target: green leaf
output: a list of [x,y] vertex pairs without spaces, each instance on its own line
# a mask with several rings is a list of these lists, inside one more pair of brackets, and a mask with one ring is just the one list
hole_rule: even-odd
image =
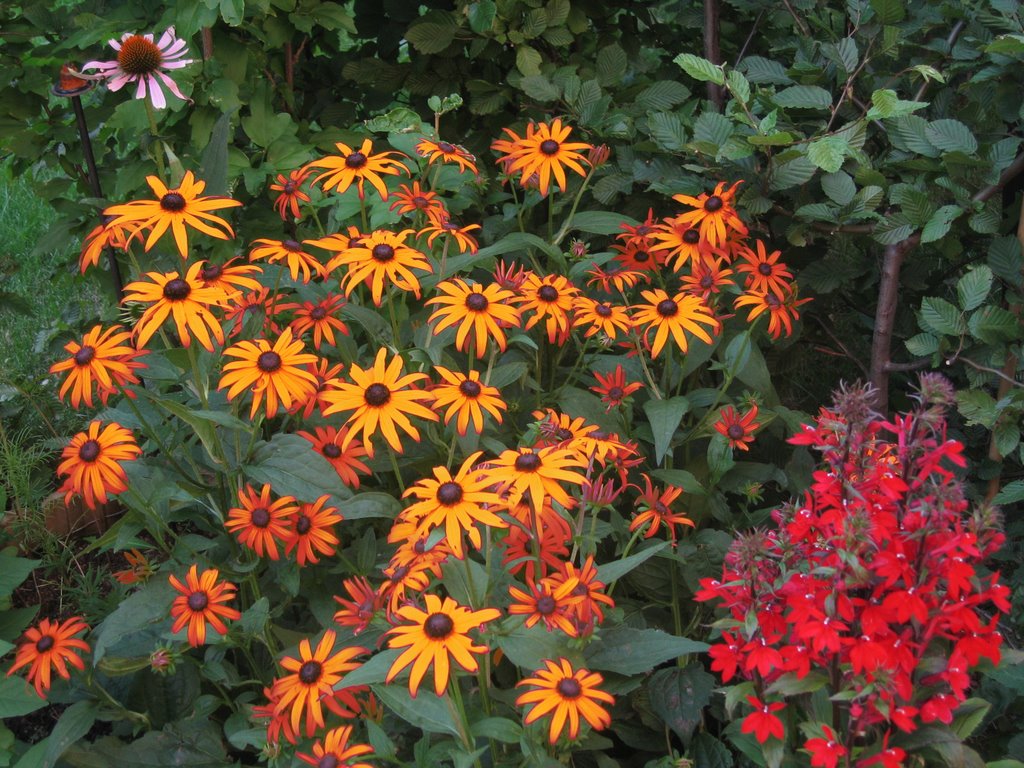
[[780,131],[765,135],[751,135],[746,137],[747,142],[756,146],[785,146],[793,143],[794,139],[793,135],[784,131]]
[[979,425],[991,429],[994,425],[999,414],[995,401],[988,393],[976,389],[958,391],[956,395],[958,410],[965,419],[968,426]]
[[829,109],[832,105],[832,95],[823,88],[816,86],[808,86],[798,85],[784,89],[776,94],[772,99],[775,104],[784,108],[798,108],[824,110]]
[[447,694],[442,698],[437,697],[432,690],[427,690],[429,683],[419,688],[416,698],[411,697],[406,687],[399,685],[373,685],[372,689],[379,699],[402,720],[427,732],[445,734],[458,737],[459,731],[452,715]]
[[873,92],[871,101],[872,105],[865,118],[873,120],[904,117],[929,105],[925,102],[909,101],[901,100],[895,91],[888,89],[881,89]]
[[818,170],[817,166],[806,157],[802,156],[779,165],[775,165],[775,161],[773,157],[770,175],[770,190],[775,191],[780,191],[804,184],[810,180]]
[[549,26],[560,26],[565,24],[569,20],[569,16],[572,9],[570,0],[550,0],[545,7]]
[[[423,18],[433,20],[415,23],[405,32],[405,39],[420,52],[426,54],[435,54],[444,51],[452,42],[458,28],[453,18],[449,20],[445,18],[447,14],[434,14]],[[523,74],[538,74],[539,72]]]
[[932,216],[922,230],[921,235],[921,243],[933,242],[940,239],[946,235],[951,227],[952,223],[965,211],[957,205],[945,205],[938,209]]
[[710,647],[706,644],[686,638],[671,635],[656,629],[638,629],[627,627],[604,629],[593,643],[587,646],[585,653],[590,668],[603,670],[625,675],[645,674],[662,662],[685,655],[704,652]]
[[267,597],[261,597],[242,613],[239,625],[243,633],[251,637],[260,635],[263,631],[269,619],[269,601]]
[[[488,573],[481,564],[469,558],[462,560],[450,557],[442,566],[443,581],[451,597],[461,604],[480,609],[486,601],[486,596],[489,590],[489,582]],[[471,574],[467,576],[467,568]]]
[[646,684],[650,704],[655,714],[683,740],[684,744],[689,742],[697,725],[701,722],[704,708],[710,703],[711,696],[716,686],[716,678],[708,673],[698,664],[689,664],[682,668],[676,667],[659,670],[653,674]]
[[126,744],[117,739],[101,739],[92,745],[79,744],[69,750],[66,761],[80,768],[107,768],[112,765],[121,768],[222,768],[233,763],[227,758],[221,726],[205,718],[169,722],[161,731],[151,731],[133,742]]
[[966,312],[975,309],[983,303],[991,288],[994,278],[992,271],[988,266],[980,265],[966,273],[957,283],[957,291],[959,307]]
[[97,718],[97,710],[92,701],[84,700],[73,704],[63,712],[47,740],[47,746],[41,762],[42,768],[51,768],[56,765],[59,759],[70,746],[88,733]]
[[969,698],[961,703],[955,711],[951,729],[963,740],[968,740],[981,724],[992,706],[989,702],[979,698]]
[[727,80],[727,85],[728,89],[735,99],[745,104],[750,102],[751,96],[751,89],[748,81],[739,70],[732,70],[728,73]]
[[905,341],[905,345],[909,353],[918,357],[926,357],[931,355],[938,351],[940,341],[938,337],[929,333],[921,333],[909,338]]
[[354,22],[354,18],[341,4],[333,2],[320,2],[313,11],[317,25],[328,30],[336,30],[343,29],[352,34],[357,34],[357,29]]
[[530,46],[525,44],[520,44],[516,50],[516,65],[521,74],[525,76],[536,76],[541,74],[540,69],[540,65],[542,61],[542,56],[537,50]]
[[337,504],[338,511],[343,515],[344,519],[349,521],[359,519],[379,518],[393,520],[401,510],[401,503],[390,494],[379,492],[363,492],[354,494],[350,498],[342,500]]
[[518,723],[506,718],[496,717],[487,717],[472,723],[470,728],[472,736],[479,739],[492,739],[503,743],[518,744],[523,734],[522,726]]
[[821,183],[823,191],[829,199],[841,206],[846,205],[852,201],[856,193],[856,186],[852,178],[845,172],[838,171],[834,173],[823,174],[821,178]]
[[471,3],[468,8],[468,16],[470,29],[477,34],[482,34],[491,31],[496,15],[497,6],[493,0],[478,0],[478,2]]
[[787,672],[775,680],[766,690],[766,694],[776,694],[788,697],[816,691],[824,687],[828,682],[828,678],[820,672],[813,672],[801,678],[792,672]]
[[874,11],[878,22],[884,25],[890,25],[895,24],[903,20],[906,12],[905,3],[901,0],[870,0],[870,6]]
[[594,234],[605,235],[612,235],[622,232],[622,225],[634,226],[640,223],[633,218],[622,214],[605,211],[583,211],[574,216],[571,229]]
[[647,121],[649,134],[658,144],[661,148],[671,152],[676,152],[683,148],[687,140],[687,135],[681,119],[675,112],[657,112],[649,115]]
[[844,138],[837,136],[831,136],[811,142],[808,148],[808,159],[819,168],[828,173],[835,173],[842,167],[848,147],[848,143]]
[[206,195],[228,195],[228,145],[231,122],[231,116],[229,112],[220,116],[214,125],[209,141],[202,155],[201,165],[203,170],[203,178],[206,182]]
[[1024,56],[1024,35],[1016,34],[1004,34],[996,37],[982,49],[986,52],[999,54],[1007,56]]
[[7,550],[0,552],[0,598],[8,598],[13,592],[32,572],[41,562],[40,560],[32,560],[15,556],[10,554],[13,550]]
[[706,495],[707,491],[690,471],[678,469],[655,469],[650,473],[653,477],[675,487],[682,488],[686,493],[696,495]]
[[728,747],[709,733],[700,731],[693,739],[690,745],[690,753],[696,766],[703,768],[733,768],[733,759]]
[[668,541],[663,541],[622,559],[601,564],[597,569],[597,579],[607,585],[623,577],[638,566],[663,550],[668,546]]
[[962,152],[969,155],[976,153],[978,145],[975,137],[968,126],[959,121],[951,119],[932,120],[925,130],[925,135],[930,143],[940,150],[947,152]]
[[636,96],[635,104],[638,108],[645,111],[661,111],[668,110],[686,101],[691,95],[690,89],[676,81],[668,81],[664,80],[654,82]]
[[168,613],[173,597],[176,593],[166,579],[153,579],[137,591],[121,601],[115,610],[109,614],[93,632],[91,636],[93,647],[93,664],[97,666],[109,650],[131,641],[136,637],[143,637],[145,630],[153,628],[169,628]]
[[617,85],[621,82],[627,70],[628,61],[626,53],[619,44],[612,44],[601,48],[598,52],[596,62],[596,75],[599,83],[605,87]]
[[1022,280],[1022,270],[1024,270],[1024,260],[1021,253],[1021,244],[1015,236],[1009,235],[1008,236],[992,238],[988,250],[987,260],[994,273],[1012,286],[1020,288]]
[[375,654],[365,662],[347,674],[335,685],[334,689],[338,690],[357,686],[383,684],[391,667],[405,649],[387,649]]
[[556,634],[547,631],[539,625],[527,629],[521,623],[517,628],[508,633],[497,635],[493,639],[512,663],[524,669],[533,670],[541,668],[544,659],[555,659],[566,654],[564,643]]
[[155,405],[179,418],[191,427],[201,442],[212,463],[219,465],[223,464],[219,434],[220,428],[228,428],[246,432],[251,428],[240,420],[225,412],[209,410],[197,410],[168,398],[160,398],[149,395],[147,390],[147,395]]
[[655,451],[655,462],[660,465],[670,447],[672,438],[684,415],[689,411],[690,405],[688,400],[682,395],[665,400],[648,400],[644,405],[644,409],[651,427],[654,439]]
[[968,329],[973,336],[986,343],[995,344],[1015,340],[1021,338],[1022,328],[1018,317],[1005,309],[994,305],[982,306],[977,312],[972,314],[968,321]]
[[47,700],[38,696],[33,687],[24,677],[15,676],[0,678],[0,719],[25,715],[47,706]]
[[313,502],[326,493],[340,500],[350,499],[353,494],[341,481],[337,473],[327,460],[314,450],[311,443],[299,435],[278,433],[268,442],[261,442],[254,453],[250,464],[243,467],[243,474],[256,483],[270,483],[277,495],[290,495],[303,502]]
[[922,327],[937,334],[960,335],[966,332],[966,324],[963,316],[958,308],[946,300],[936,297],[927,297],[922,302],[920,321]]
[[940,151],[928,138],[928,121],[918,115],[912,115],[896,119],[895,123],[894,144],[904,147],[909,151],[928,157],[939,157]]
[[993,437],[997,451],[1003,457],[1009,456],[1016,448],[1020,441],[1020,429],[1015,422],[1007,420],[1001,420],[996,423],[995,429],[993,431]]
[[725,77],[722,68],[703,58],[687,53],[678,55],[673,61],[692,77],[701,81],[708,81],[720,85],[725,85]]
[[[1024,480],[1016,480],[1005,485],[993,499],[992,502],[997,505],[1005,505],[1014,504],[1024,501]],[[1018,683],[1015,689],[1020,693],[1024,693],[1024,665],[1018,665],[1014,668],[1018,671]],[[0,701],[4,701],[1,696]]]
[[561,97],[561,89],[555,85],[543,75],[536,75],[528,77],[523,77],[520,81],[519,88],[531,98],[541,102],[553,101]]
[[701,150],[708,154],[717,155],[719,151],[726,143],[733,133],[734,125],[728,118],[716,112],[709,111],[701,114],[694,123],[694,132],[693,141],[701,146]]
[[751,83],[762,84],[788,85],[794,81],[786,74],[786,67],[778,61],[768,59],[758,56],[748,56],[742,59],[740,66],[745,71],[747,78]]
[[538,250],[557,260],[562,259],[562,254],[559,248],[548,243],[535,235],[529,233],[513,232],[503,237],[491,245],[480,249],[476,254],[479,259],[511,253],[526,252],[532,249]]

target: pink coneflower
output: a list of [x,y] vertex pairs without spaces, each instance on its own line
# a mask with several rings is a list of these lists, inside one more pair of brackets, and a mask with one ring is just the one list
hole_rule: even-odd
[[153,34],[124,33],[120,41],[112,39],[107,42],[117,51],[117,59],[110,61],[92,61],[85,64],[82,70],[97,69],[101,77],[107,80],[108,89],[115,92],[130,83],[137,83],[135,98],[150,98],[154,107],[161,109],[167,105],[160,81],[175,95],[182,100],[188,100],[170,77],[161,70],[181,69],[191,63],[192,59],[183,59],[187,46],[186,40],[176,39],[174,28],[170,26],[155,44]]

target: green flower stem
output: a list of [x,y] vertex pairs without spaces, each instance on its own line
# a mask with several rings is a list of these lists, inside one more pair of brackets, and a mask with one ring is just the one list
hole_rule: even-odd
[[641,346],[639,337],[634,330],[634,345],[647,382],[655,397],[660,400],[665,398],[655,382],[646,361],[646,356],[644,351]]
[[400,494],[404,495],[405,489],[405,485],[398,465],[397,456],[394,450],[389,443],[388,451],[393,471],[400,490]]
[[568,216],[565,222],[551,243],[558,246],[570,230],[574,216],[584,193],[590,182],[596,169],[592,166],[576,195]]
[[[625,559],[628,555],[641,534],[641,530],[639,527],[633,534],[620,556],[619,559]],[[618,579],[609,585],[607,591],[608,596],[611,597],[618,583]]]
[[151,728],[151,724],[147,715],[129,709],[118,701],[101,685],[95,680],[91,667],[87,667],[86,683],[90,690],[94,692],[104,701],[116,710],[121,713],[129,720],[143,726],[147,729]]
[[[150,424],[135,403],[133,398],[129,396],[123,385],[118,382],[118,388],[129,406],[142,425],[147,437],[153,440],[157,445],[163,458],[180,474],[184,477],[192,476],[174,457],[160,438],[158,433]],[[190,464],[199,485],[205,488],[210,488],[203,481],[198,467],[189,459]]]
[[162,153],[162,141],[158,139],[159,131],[157,124],[153,107],[149,98],[144,98],[144,102],[151,133],[153,138],[153,145],[154,149],[153,153],[161,182],[168,182],[164,160]]
[[368,216],[364,197],[361,193],[359,197],[360,201],[361,225],[361,232],[367,235],[369,231]]
[[446,268],[446,261],[451,239],[450,237],[445,237],[438,272],[438,281],[444,280]]
[[[475,749],[475,745],[471,737],[469,722],[466,713],[458,680],[453,677],[449,682],[449,692],[448,699],[449,707],[458,728],[462,742],[467,752],[471,754]],[[478,768],[483,768],[478,757],[474,763]]]
[[[683,632],[682,621],[678,585],[678,565],[673,558],[670,567],[671,604],[674,626],[674,632],[676,636],[683,637]],[[685,656],[677,657],[677,665],[682,666],[685,662]]]

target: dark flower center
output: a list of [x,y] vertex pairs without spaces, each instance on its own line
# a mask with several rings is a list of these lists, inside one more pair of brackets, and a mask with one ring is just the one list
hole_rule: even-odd
[[317,321],[323,320],[327,316],[327,312],[325,308],[317,306],[310,311],[310,318]]
[[782,306],[782,302],[773,294],[768,293],[765,297],[765,302],[768,306],[770,310],[778,309]]
[[556,602],[552,596],[548,595],[544,595],[537,600],[536,604],[537,612],[543,616],[548,616],[555,612],[556,606]]
[[451,154],[455,152],[455,147],[451,144],[446,142],[440,141],[437,145],[441,152],[447,154]]
[[262,371],[266,373],[271,373],[278,370],[282,364],[281,356],[276,352],[272,351],[265,351],[258,356],[257,361],[257,367]]
[[44,653],[49,650],[54,646],[55,642],[53,636],[45,635],[36,642],[36,650],[40,653]]
[[179,192],[169,192],[160,199],[160,206],[163,210],[171,212],[177,212],[183,210],[186,206],[185,198]]
[[413,547],[415,553],[422,556],[426,551],[426,539],[418,539]]
[[345,162],[346,167],[353,169],[361,168],[367,164],[367,156],[360,152],[354,152],[346,157]]
[[209,264],[204,266],[200,273],[201,279],[208,282],[218,279],[223,274],[223,265]]
[[652,231],[652,227],[646,224],[639,224],[635,229],[635,234],[641,236],[645,236]]
[[341,450],[339,446],[333,443],[330,443],[323,446],[322,451],[323,455],[331,459],[338,458],[341,454]]
[[737,440],[741,438],[745,435],[745,430],[741,425],[737,424],[733,424],[728,427],[727,432],[729,437],[734,440]]
[[653,504],[653,509],[656,513],[660,515],[664,515],[668,513],[669,509],[662,501],[658,500]]
[[198,612],[204,611],[207,608],[209,601],[207,594],[203,591],[197,591],[190,594],[187,599],[187,603],[188,607],[191,611]]
[[713,287],[714,283],[714,278],[710,274],[706,274],[701,277],[699,283],[700,287],[704,289],[709,289]]
[[440,640],[449,636],[454,631],[454,623],[451,617],[444,613],[439,613],[430,614],[424,622],[423,629],[426,635],[431,639]]
[[663,317],[671,317],[676,315],[678,311],[678,306],[676,302],[670,299],[666,299],[659,302],[656,307],[657,313]]
[[436,496],[438,502],[445,506],[452,506],[458,503],[463,498],[463,491],[461,486],[455,482],[449,481],[441,484],[438,488]]
[[612,386],[607,393],[609,398],[616,401],[622,399],[624,395],[624,389],[618,386]]
[[296,532],[300,535],[304,535],[308,533],[312,527],[312,521],[307,515],[300,515],[296,521]]
[[365,402],[369,405],[375,407],[379,407],[388,403],[391,398],[391,393],[387,386],[379,383],[373,383],[366,388],[364,395]]
[[296,182],[289,180],[282,185],[282,190],[284,194],[289,195],[294,194],[297,188]]
[[594,309],[595,314],[601,317],[608,317],[612,315],[612,309],[608,305],[602,304],[597,304]]
[[95,349],[90,346],[83,346],[74,354],[73,359],[75,363],[80,366],[86,366],[95,358]]
[[387,262],[393,259],[395,254],[395,251],[393,247],[387,244],[382,243],[374,246],[371,252],[373,259],[379,262]]
[[632,255],[635,262],[641,263],[645,262],[650,259],[650,254],[646,251],[642,250],[638,250]]
[[559,293],[557,289],[550,285],[543,285],[537,290],[537,295],[542,301],[550,303],[556,301],[559,297]]
[[773,270],[772,265],[766,262],[763,262],[758,265],[758,272],[762,275],[766,276],[770,276]]
[[427,208],[429,204],[429,201],[426,197],[419,195],[413,197],[411,201],[416,208],[423,209]]
[[318,682],[322,674],[322,666],[320,662],[313,660],[303,663],[298,672],[298,677],[301,682],[307,685],[312,685]]
[[517,471],[524,472],[533,472],[539,469],[541,465],[541,459],[537,453],[521,454],[514,462],[514,467]]
[[465,300],[465,306],[472,311],[477,312],[482,312],[488,307],[489,303],[488,299],[481,293],[474,292],[469,294]]
[[94,439],[89,439],[82,444],[79,450],[79,459],[86,462],[93,462],[97,460],[101,451],[100,443]]
[[188,282],[181,278],[175,278],[168,281],[163,288],[163,294],[165,298],[171,301],[179,301],[183,300],[189,296],[191,291],[191,287]]
[[402,565],[396,569],[390,578],[390,581],[394,584],[401,582],[406,577],[410,571],[410,567],[406,565]]
[[289,239],[283,241],[281,245],[286,250],[290,252],[300,252],[302,248],[301,244],[297,241]]
[[329,754],[325,754],[317,764],[317,768],[337,768],[340,764],[338,759],[335,755]]
[[261,507],[252,510],[250,517],[251,523],[254,527],[261,528],[265,528],[269,525],[270,519],[270,515],[267,509]]
[[459,384],[459,389],[460,393],[467,397],[472,398],[478,397],[482,390],[481,386],[478,382],[471,380],[465,380]]
[[712,213],[722,209],[724,202],[721,197],[714,195],[706,199],[704,206],[705,211]]
[[578,681],[572,678],[566,678],[559,681],[556,686],[556,690],[563,698],[574,699],[580,697],[582,693],[582,689]]
[[700,235],[698,230],[693,229],[689,229],[682,234],[682,241],[687,244],[692,245],[698,244],[700,240]]
[[158,46],[141,35],[133,35],[121,42],[121,48],[117,56],[117,60],[120,67],[126,74],[135,76],[151,74],[158,70],[163,62],[163,56]]
[[548,156],[552,156],[558,153],[560,144],[557,141],[549,139],[542,142],[539,146],[541,153]]

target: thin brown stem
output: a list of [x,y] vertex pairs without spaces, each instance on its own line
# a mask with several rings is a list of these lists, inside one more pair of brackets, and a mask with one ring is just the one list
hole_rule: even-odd
[[[720,45],[720,9],[719,0],[704,0],[704,46],[705,58],[717,66],[722,63]],[[708,99],[714,104],[717,111],[721,112],[724,108],[725,98],[724,89],[716,83],[708,82],[707,87]]]

